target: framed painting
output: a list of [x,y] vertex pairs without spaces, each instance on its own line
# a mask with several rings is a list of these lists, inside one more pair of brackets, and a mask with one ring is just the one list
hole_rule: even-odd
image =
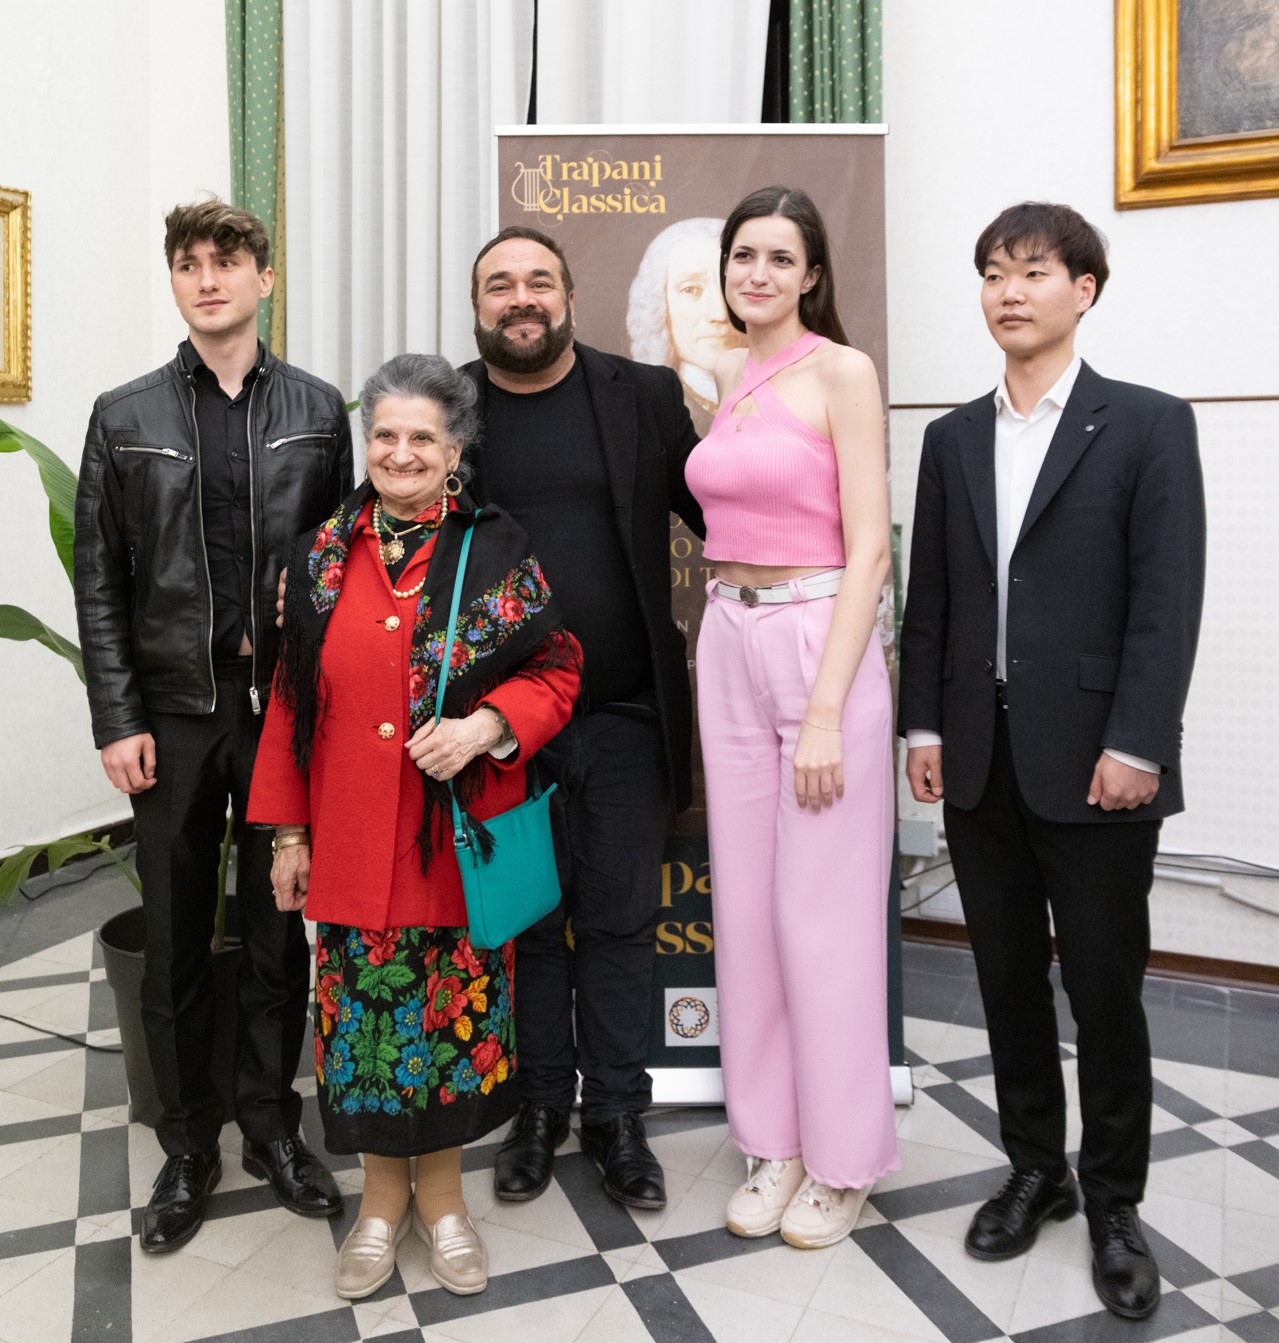
[[1210,202],[1279,195],[1279,0],[1115,0],[1116,208],[1129,208]]
[[30,194],[23,191],[0,188],[0,316],[4,325],[0,342],[0,402],[22,402],[31,400],[30,214]]

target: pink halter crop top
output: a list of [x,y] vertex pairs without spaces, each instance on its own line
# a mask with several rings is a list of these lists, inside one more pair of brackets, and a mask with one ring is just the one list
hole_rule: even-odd
[[[771,566],[842,566],[846,560],[839,502],[837,464],[832,441],[798,418],[782,401],[767,379],[806,355],[826,339],[808,331],[796,341],[757,367],[747,356],[741,380],[721,405],[708,433],[686,460],[685,481],[701,506],[707,527],[705,554],[708,559]],[[733,408],[747,395],[754,395],[759,414],[733,417]]]

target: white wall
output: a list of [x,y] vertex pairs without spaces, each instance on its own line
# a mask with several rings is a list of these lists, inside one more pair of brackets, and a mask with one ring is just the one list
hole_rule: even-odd
[[[1110,238],[1112,275],[1099,304],[1082,322],[1078,347],[1085,358],[1107,375],[1158,387],[1187,398],[1279,397],[1279,199],[1117,212],[1113,207],[1113,7],[1109,0],[972,0],[945,6],[930,0],[895,0],[884,8],[890,399],[895,406],[960,404],[995,386],[1002,360],[981,319],[972,250],[980,230],[1006,205],[1024,199],[1066,200]],[[1197,404],[1209,513],[1208,583],[1203,632],[1185,725],[1187,812],[1164,825],[1162,844],[1279,865],[1279,786],[1275,667],[1279,664],[1279,548],[1273,519],[1279,496],[1279,400]],[[1151,906],[1156,948],[1264,963],[1279,962],[1279,920],[1203,890],[1159,883]],[[894,517],[905,524],[907,551],[920,437],[936,410],[893,411]],[[1277,884],[1230,881],[1279,909]],[[905,795],[903,815],[924,815]]]
[[[51,446],[77,471],[85,428],[95,396],[170,359],[185,330],[172,303],[163,258],[163,215],[175,202],[229,189],[223,0],[112,0],[59,0],[53,3],[0,0],[0,25],[5,51],[6,124],[0,132],[0,184],[32,192],[33,400],[0,407],[0,416]],[[0,851],[125,816],[129,806],[103,779],[92,743],[85,694],[70,667],[38,645],[0,642]],[[9,536],[0,576],[0,602],[23,605],[69,637],[76,637],[71,593],[47,535],[47,509],[34,466],[24,454],[0,456],[0,478]]]

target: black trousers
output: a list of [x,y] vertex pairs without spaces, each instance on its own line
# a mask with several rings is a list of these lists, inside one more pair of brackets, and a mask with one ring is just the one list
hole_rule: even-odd
[[[582,1121],[594,1123],[647,1108],[652,1098],[647,1063],[660,876],[669,806],[663,749],[657,723],[601,711],[575,719],[538,755],[539,762],[559,785],[553,813],[563,899],[558,908],[518,938],[515,993],[517,1046],[522,1099],[531,1103],[568,1107],[573,1103],[578,1072],[582,1073]],[[572,947],[566,942],[565,921],[571,919]]]
[[236,822],[236,889],[242,952],[237,995],[238,1017],[234,1115],[247,1138],[262,1143],[297,1132],[302,1102],[293,1086],[307,1025],[310,956],[300,913],[281,914],[275,907],[270,880],[270,833],[243,824],[261,719],[250,711],[247,670],[217,681],[217,706],[211,715],[151,714],[150,729],[156,741],[156,785],[132,799],[146,929],[142,1011],[149,1055],[163,1111],[156,1134],[167,1155],[213,1149],[224,1119],[224,1108],[211,1077],[214,1005],[210,944],[215,920],[219,855],[229,799]]
[[1052,956],[1049,909],[1056,937],[1062,980],[1077,1027],[1078,1081],[1083,1130],[1077,1170],[1086,1200],[1098,1206],[1141,1201],[1149,1160],[1152,1091],[1150,1045],[1140,993],[1149,951],[1148,899],[1160,822],[1142,821],[1067,824],[1045,821],[1029,810],[1016,783],[1005,709],[998,713],[991,774],[980,804],[969,812],[945,805],[946,833],[976,963],[993,1060],[1002,1140],[1014,1169],[1065,1173],[1066,1105],[1049,968]]

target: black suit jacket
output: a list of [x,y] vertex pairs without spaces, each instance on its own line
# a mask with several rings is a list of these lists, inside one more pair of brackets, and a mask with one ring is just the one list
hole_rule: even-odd
[[[1181,721],[1197,640],[1204,582],[1204,502],[1194,414],[1185,402],[1148,388],[1102,378],[1084,363],[1050,445],[1010,559],[1007,628],[1008,723],[1017,781],[1028,806],[1041,818],[1064,822],[1117,822],[1164,817],[1184,809],[1180,771]],[[993,688],[997,633],[996,522],[993,394],[935,420],[926,431],[919,473],[908,594],[901,640],[899,730],[930,729],[941,733],[945,800],[964,810],[980,802],[990,767],[996,708]],[[1101,749],[1113,748],[1160,763],[1163,779],[1153,803],[1132,810],[1105,812],[1085,800]]]
[[[578,343],[575,348],[583,369],[604,452],[618,534],[632,574],[648,640],[674,810],[683,810],[691,800],[690,760],[692,712],[685,639],[671,618],[670,513],[674,510],[699,537],[706,535],[701,510],[684,483],[684,463],[698,440],[683,399],[681,385],[673,370],[602,353]],[[478,502],[494,502],[520,518],[519,500],[491,497],[485,480],[483,429],[471,455],[476,471],[470,487]],[[484,362],[476,360],[461,369],[478,384],[481,425],[485,420],[489,382]],[[536,554],[538,537],[530,536]]]

